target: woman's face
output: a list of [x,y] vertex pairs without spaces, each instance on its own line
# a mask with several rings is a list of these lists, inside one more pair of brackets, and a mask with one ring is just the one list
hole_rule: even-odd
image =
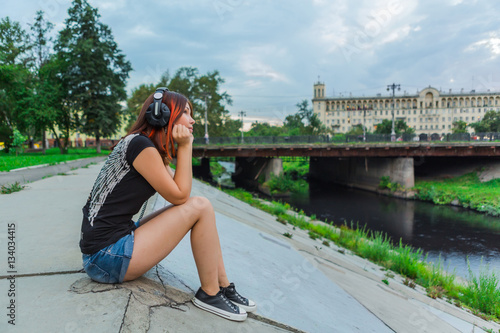
[[186,103],[186,106],[184,111],[183,112],[181,117],[176,121],[175,125],[179,125],[177,124],[183,125],[189,129],[192,134],[193,132],[193,126],[195,122],[195,121],[192,117],[192,111],[190,107],[189,103]]

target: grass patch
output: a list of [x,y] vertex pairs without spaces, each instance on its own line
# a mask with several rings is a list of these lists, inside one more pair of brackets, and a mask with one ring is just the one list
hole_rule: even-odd
[[26,187],[18,182],[16,182],[12,184],[6,184],[1,186],[0,192],[3,194],[9,194],[20,191]]
[[477,172],[473,172],[462,176],[438,181],[417,181],[414,188],[416,191],[416,198],[425,201],[430,201],[437,205],[454,204],[458,205],[495,216],[500,216],[500,179],[494,179],[487,182],[480,182]]
[[14,169],[38,165],[45,164],[53,165],[72,160],[91,157],[104,156],[108,155],[109,151],[104,150],[98,155],[95,148],[79,148],[69,149],[67,154],[60,154],[59,148],[50,148],[52,149],[47,149],[45,155],[41,152],[31,153],[23,153],[16,156],[14,154],[0,153],[0,171],[9,171]]
[[[289,205],[274,201],[268,202],[254,198],[252,194],[241,189],[224,190],[239,199],[278,217],[278,222],[292,224],[293,228],[297,227],[308,231],[309,237],[321,240],[325,246],[331,241],[351,251],[356,254],[406,278],[404,284],[411,288],[415,288],[417,283],[426,288],[428,296],[434,298],[447,298],[458,306],[465,306],[471,309],[477,315],[500,322],[500,280],[496,273],[484,270],[478,276],[474,276],[469,268],[469,278],[463,283],[457,281],[455,273],[450,273],[444,270],[441,258],[436,262],[427,262],[427,257],[421,249],[415,249],[408,245],[403,244],[401,238],[396,245],[386,234],[379,232],[367,231],[366,226],[362,227],[353,223],[349,226],[345,224],[338,228],[325,223],[312,222],[302,211],[296,212]],[[389,284],[389,279],[394,277],[393,273],[387,272],[386,277],[382,282]],[[346,254],[345,249],[339,249],[339,253]],[[285,237],[292,237],[290,233],[286,233]]]

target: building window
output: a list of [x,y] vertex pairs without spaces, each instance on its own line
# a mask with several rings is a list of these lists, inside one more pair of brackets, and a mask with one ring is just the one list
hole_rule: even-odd
[[471,120],[474,121],[475,119],[475,117],[472,117]]
[[321,117],[321,112],[318,112],[318,117]]
[[442,125],[442,129],[445,129],[445,125]]

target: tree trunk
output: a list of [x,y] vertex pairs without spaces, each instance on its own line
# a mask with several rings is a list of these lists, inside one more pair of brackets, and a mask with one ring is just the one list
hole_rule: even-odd
[[46,152],[47,147],[46,140],[47,140],[46,137],[46,132],[45,128],[43,129],[42,130],[42,146],[43,154],[47,153]]
[[101,152],[101,144],[100,137],[99,133],[96,133],[96,151],[99,155]]

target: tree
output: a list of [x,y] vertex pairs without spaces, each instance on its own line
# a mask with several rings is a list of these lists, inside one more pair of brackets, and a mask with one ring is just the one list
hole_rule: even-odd
[[473,123],[469,125],[472,129],[473,128],[476,133],[493,132],[500,132],[500,111],[495,111],[491,110],[491,111],[486,112],[484,116],[481,120],[481,121]]
[[16,64],[27,65],[30,61],[29,51],[31,50],[32,46],[29,41],[29,37],[25,30],[21,26],[19,22],[11,21],[9,17],[0,19],[0,64],[12,65]]
[[302,118],[300,114],[296,113],[296,114],[289,115],[285,118],[283,126],[284,130],[284,133],[291,136],[296,135],[303,135],[305,126],[302,120]]
[[21,127],[24,119],[18,116],[22,106],[21,101],[23,97],[29,81],[30,75],[28,68],[30,61],[28,53],[31,47],[29,42],[27,33],[22,29],[20,23],[12,21],[8,17],[0,19],[0,140],[5,141],[8,149],[12,140],[14,129]]
[[246,136],[278,136],[282,134],[284,130],[280,127],[276,126],[271,126],[268,122],[260,123],[256,121],[252,123],[251,128],[248,132],[245,133]]
[[93,8],[86,0],[74,0],[68,11],[69,17],[65,22],[66,27],[60,32],[55,47],[58,57],[64,64],[65,71],[60,74],[68,91],[67,100],[72,108],[80,113],[81,129],[84,133],[95,136],[97,149],[100,153],[100,138],[112,135],[118,130],[122,115],[122,110],[119,102],[126,99],[125,84],[131,70],[131,66],[115,42],[110,28],[99,21],[100,16],[97,9]]
[[356,136],[362,135],[364,134],[363,125],[361,124],[355,124],[357,125],[353,125],[350,130],[345,134],[350,135],[358,135]]
[[47,21],[44,17],[44,12],[40,10],[36,14],[34,24],[31,25],[31,35],[33,39],[32,47],[34,68],[33,79],[34,88],[32,92],[36,100],[29,103],[31,107],[31,112],[37,116],[27,118],[30,122],[30,127],[37,131],[42,133],[42,146],[45,153],[46,145],[45,131],[57,120],[52,117],[53,113],[47,111],[47,99],[53,99],[54,95],[46,95],[52,93],[52,87],[47,86],[46,78],[42,77],[41,72],[44,66],[49,60],[51,56],[51,49],[52,39],[49,35],[54,26],[51,22]]
[[[415,129],[408,126],[406,122],[405,121],[400,119],[395,121],[395,133],[398,134],[413,134],[415,133]],[[392,120],[386,119],[385,119],[380,123],[376,124],[376,128],[374,132],[376,134],[391,134],[392,132]]]
[[[155,85],[151,83],[152,84],[142,84],[132,90],[131,96],[127,100],[127,105],[126,114],[128,119],[128,123],[126,127],[126,131],[128,131],[136,120],[140,112],[145,101],[156,89]],[[162,86],[159,83],[158,86]]]
[[307,100],[304,100],[296,104],[298,110],[296,114],[287,116],[285,119],[283,127],[284,131],[287,135],[318,135],[323,134],[328,132],[328,130],[318,117],[309,106]]
[[454,121],[452,124],[452,133],[467,133],[467,126],[468,126],[466,122],[461,120],[457,120],[459,121]]
[[181,93],[189,99],[193,105],[193,117],[196,122],[193,133],[195,137],[203,137],[205,132],[204,126],[205,122],[205,110],[207,107],[208,128],[208,132],[212,137],[223,136],[238,136],[242,121],[230,118],[229,112],[226,108],[226,105],[232,105],[232,100],[227,92],[220,92],[220,86],[225,82],[217,70],[208,73],[204,75],[200,75],[198,69],[194,67],[181,67],[176,72],[172,78],[168,71],[164,73],[156,85],[150,84],[144,84],[134,89],[131,97],[127,101],[127,112],[131,118],[132,123],[135,120],[146,98],[159,86],[166,86],[169,90]]

